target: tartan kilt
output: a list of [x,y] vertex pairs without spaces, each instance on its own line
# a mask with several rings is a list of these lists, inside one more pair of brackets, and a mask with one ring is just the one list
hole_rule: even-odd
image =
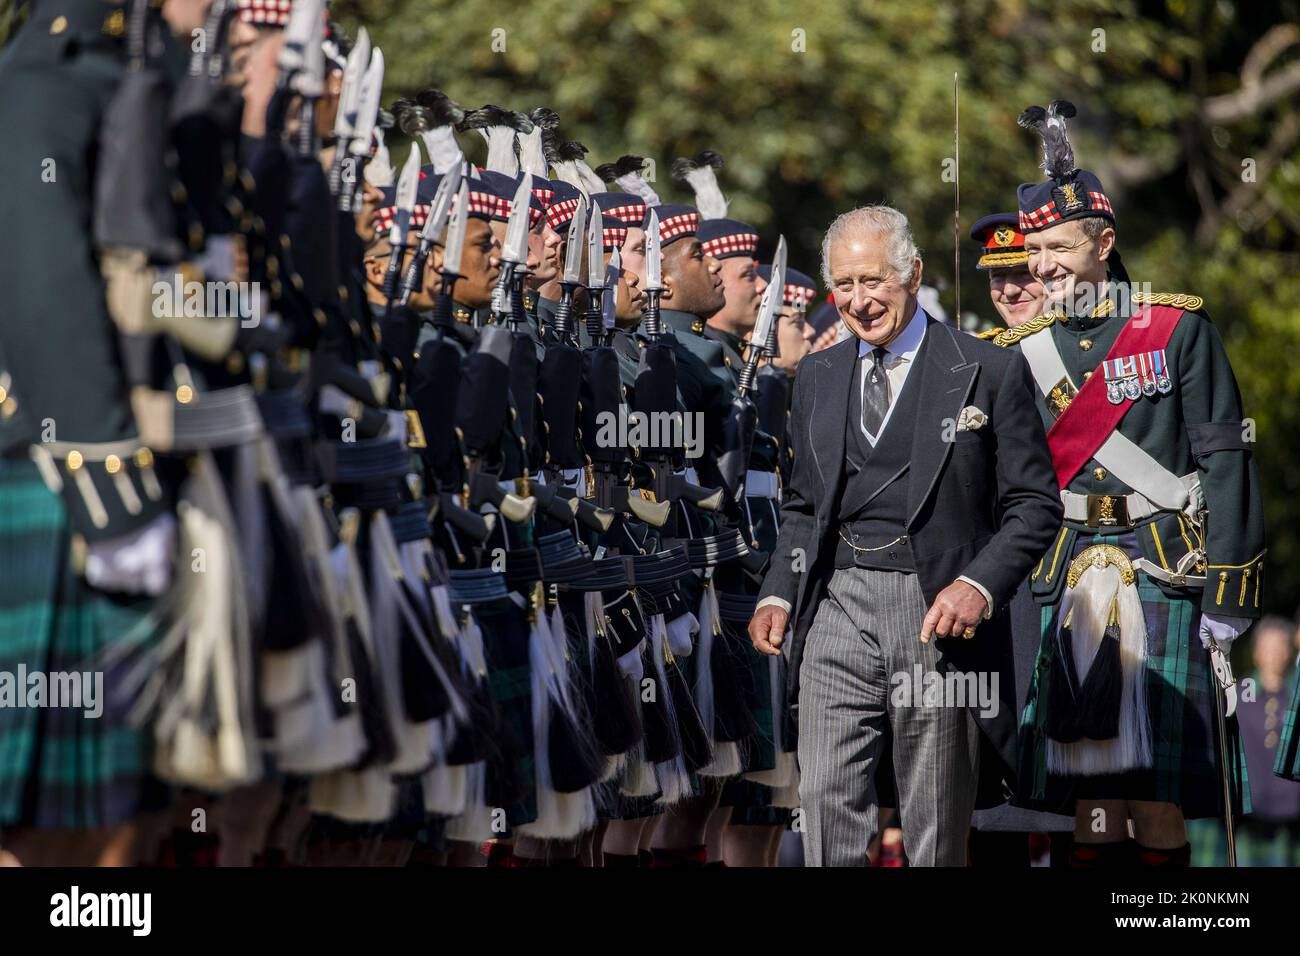
[[[1152,735],[1153,767],[1118,774],[1074,777],[1050,774],[1046,767],[1046,724],[1059,604],[1042,607],[1042,636],[1019,732],[1019,790],[1012,804],[1029,809],[1074,814],[1076,800],[1124,799],[1167,802],[1179,805],[1186,819],[1222,816],[1222,789],[1219,767],[1215,695],[1218,691],[1208,657],[1199,640],[1200,591],[1191,592],[1188,597],[1174,597],[1161,590],[1145,573],[1137,572],[1137,585],[1148,631],[1145,667],[1148,708]],[[1232,798],[1235,816],[1249,811],[1249,791],[1244,753],[1241,748],[1235,716],[1226,722],[1230,753],[1229,765],[1235,767]],[[1079,535],[1075,554],[1092,544],[1105,542],[1132,554],[1131,538]]]
[[[76,573],[71,558],[71,532],[61,498],[48,490],[31,461],[0,457],[0,671],[17,678],[20,665],[29,673],[88,672],[97,666],[92,659],[125,636],[147,648],[160,637],[158,630],[142,630],[154,599],[104,594],[92,588]],[[103,673],[100,717],[88,718],[81,707],[0,707],[0,827],[91,829],[116,825],[163,805],[167,791],[151,774],[152,728],[132,726],[125,717],[130,703],[115,699],[114,691],[134,655]]]
[[1284,722],[1273,769],[1274,775],[1300,782],[1300,680],[1296,680],[1290,704]]
[[529,654],[529,626],[524,612],[506,598],[494,603],[475,606],[473,613],[482,631],[488,676],[488,688],[498,710],[499,724],[489,738],[486,796],[489,806],[506,810],[507,821],[512,828],[535,821],[538,814],[532,720],[532,699]]

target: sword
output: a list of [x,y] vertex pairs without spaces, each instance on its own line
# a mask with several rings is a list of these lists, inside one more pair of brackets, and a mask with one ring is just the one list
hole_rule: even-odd
[[1219,748],[1228,867],[1236,867],[1235,835],[1232,812],[1232,769],[1229,764],[1228,738],[1226,720],[1234,714],[1237,701],[1236,684],[1228,657],[1217,641],[1211,640],[1210,657],[1216,684],[1215,700],[1216,706],[1216,725]]

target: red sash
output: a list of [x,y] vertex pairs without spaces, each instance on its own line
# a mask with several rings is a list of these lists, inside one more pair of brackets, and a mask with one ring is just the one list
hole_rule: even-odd
[[[1092,374],[1078,391],[1067,408],[1048,430],[1047,437],[1060,487],[1065,489],[1118,426],[1134,402],[1127,399],[1114,405],[1107,399],[1105,375]],[[1104,361],[1166,348],[1184,309],[1155,305],[1135,314],[1120,331]]]

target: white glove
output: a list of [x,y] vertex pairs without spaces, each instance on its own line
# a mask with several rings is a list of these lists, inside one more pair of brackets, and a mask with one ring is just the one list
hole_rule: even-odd
[[698,633],[700,625],[694,614],[689,611],[666,623],[666,636],[670,649],[674,656],[679,657],[689,656],[693,651],[692,635]]
[[1230,653],[1231,646],[1237,637],[1250,627],[1253,622],[1251,618],[1221,616],[1202,613],[1199,631],[1202,647],[1209,652],[1212,641],[1216,642],[1225,654]]
[[127,534],[89,544],[85,572],[87,582],[100,590],[159,596],[169,586],[176,545],[176,520],[169,511],[161,515],[145,526]]

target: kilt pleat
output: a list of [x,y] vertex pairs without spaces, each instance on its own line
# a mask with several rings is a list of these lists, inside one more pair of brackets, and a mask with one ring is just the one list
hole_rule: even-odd
[[[116,642],[128,638],[146,647],[158,634],[143,630],[152,600],[103,594],[87,586],[72,567],[71,535],[61,500],[47,489],[33,464],[24,460],[0,459],[0,671],[16,681],[21,668],[31,673],[81,672],[94,681],[95,658]],[[0,706],[0,827],[93,828],[115,825],[160,804],[164,788],[149,774],[151,742],[147,727],[135,727],[125,718],[129,703],[114,698],[116,680],[129,664],[125,661],[102,673],[99,698],[103,713],[89,718],[83,708]]]

